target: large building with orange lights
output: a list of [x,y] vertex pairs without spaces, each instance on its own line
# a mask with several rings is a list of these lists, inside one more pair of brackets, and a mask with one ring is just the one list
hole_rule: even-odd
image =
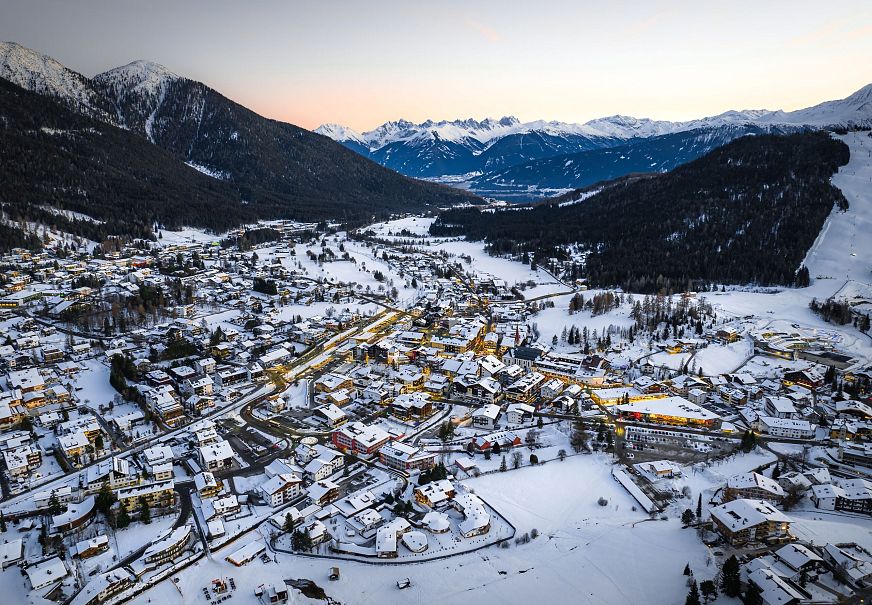
[[617,414],[621,419],[633,421],[711,429],[719,429],[722,424],[722,418],[713,412],[678,396],[644,400],[616,405]]

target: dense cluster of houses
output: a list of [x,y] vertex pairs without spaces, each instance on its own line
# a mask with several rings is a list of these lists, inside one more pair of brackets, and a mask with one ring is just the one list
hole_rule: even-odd
[[[218,544],[233,537],[254,506],[266,507],[275,536],[303,533],[314,548],[321,544],[347,556],[385,558],[422,555],[435,545],[464,545],[496,531],[495,511],[451,476],[417,480],[441,469],[440,452],[453,448],[470,456],[521,447],[525,435],[540,419],[587,417],[627,428],[627,442],[657,443],[691,434],[733,437],[746,430],[798,444],[839,443],[834,468],[872,468],[872,407],[865,402],[832,395],[832,372],[841,371],[845,380],[865,378],[826,335],[765,329],[745,334],[731,324],[714,326],[692,338],[670,337],[655,344],[661,354],[698,353],[714,343],[731,344],[748,337],[756,353],[788,364],[763,378],[743,368],[715,376],[657,365],[650,354],[633,363],[612,350],[582,354],[542,343],[530,322],[539,305],[524,302],[507,282],[488,275],[446,271],[447,258],[373,243],[375,256],[415,287],[416,299],[399,304],[397,291],[309,277],[294,267],[294,246],[280,240],[266,263],[255,254],[230,254],[216,242],[172,244],[147,253],[107,252],[99,258],[61,259],[50,253],[14,251],[0,283],[0,459],[10,495],[32,488],[34,506],[46,514],[45,535],[67,539],[71,556],[81,562],[111,549],[105,535],[79,536],[97,518],[98,502],[108,490],[114,497],[113,516],[122,509],[137,521],[153,511],[173,511],[188,497],[197,521],[157,533],[132,565],[96,574],[71,601],[77,605],[96,605],[133,586],[145,574],[174,565],[195,551],[201,540]],[[742,578],[760,588],[765,603],[803,603],[813,598],[803,583],[830,569],[862,588],[872,575],[872,556],[855,544],[804,545],[794,539],[788,508],[799,494],[820,510],[872,515],[872,481],[814,466],[775,475],[752,471],[729,479],[705,524],[725,546],[766,553],[744,561]],[[254,407],[255,426],[285,426],[286,449],[272,456],[252,447],[213,414],[269,384],[279,385],[304,351],[320,351],[330,341],[329,355],[312,368],[301,390],[297,384],[271,389]],[[25,569],[33,589],[45,587],[72,573],[68,561],[52,556]],[[390,323],[365,330],[352,302],[390,309]],[[634,465],[651,482],[680,475],[679,466],[663,460]],[[263,554],[262,542],[241,547],[227,559],[240,566]],[[354,262],[325,239],[317,262]],[[74,481],[41,490],[44,475],[78,471]],[[290,305],[331,304],[320,316],[295,316]],[[0,548],[3,566],[22,560],[18,545]],[[242,474],[253,457],[262,462],[244,476],[247,489],[237,490],[229,479]],[[462,436],[434,438],[445,421]],[[107,389],[80,388],[109,373]],[[224,316],[218,329],[204,318],[204,309]],[[276,227],[287,238],[301,234],[290,222]],[[475,458],[456,458],[460,471],[475,469]],[[348,475],[377,477],[355,488]]]

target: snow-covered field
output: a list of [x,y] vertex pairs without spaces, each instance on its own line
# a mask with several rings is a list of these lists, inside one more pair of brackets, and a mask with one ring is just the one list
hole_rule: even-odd
[[379,238],[388,239],[394,237],[398,238],[409,237],[406,233],[419,237],[429,237],[429,229],[436,218],[412,216],[396,220],[373,224],[368,229],[372,230]]
[[[648,521],[645,512],[633,511],[634,501],[610,475],[610,459],[605,456],[577,456],[535,467],[484,476],[463,482],[506,516],[518,529],[519,535],[536,528],[542,534],[528,544],[512,545],[506,549],[494,547],[440,561],[400,566],[340,562],[342,580],[330,583],[326,578],[334,561],[276,553],[277,564],[255,561],[239,569],[223,560],[226,555],[257,536],[254,532],[179,574],[178,588],[194,602],[202,597],[201,587],[216,577],[233,576],[238,587],[233,603],[255,605],[254,587],[266,582],[279,582],[284,578],[311,578],[331,596],[344,604],[474,602],[485,604],[529,602],[563,602],[570,593],[576,603],[657,605],[682,601],[687,590],[681,570],[689,562],[700,580],[715,574],[706,549],[691,530],[682,530],[678,520]],[[178,601],[178,591],[168,580],[133,603]],[[410,577],[413,588],[398,592],[395,582]],[[600,495],[609,501],[606,507],[596,503]]]
[[704,375],[716,375],[733,372],[740,368],[753,354],[753,347],[751,342],[744,340],[726,345],[713,344],[697,352],[693,357],[692,362],[697,369],[702,369]]
[[159,242],[163,245],[198,243],[209,243],[221,241],[222,236],[208,233],[200,229],[191,228],[188,228],[177,231],[162,230]]
[[109,368],[98,359],[94,358],[82,362],[83,370],[76,377],[74,387],[84,403],[96,407],[100,405],[108,405],[115,397],[117,393],[109,383]]
[[456,256],[466,255],[472,259],[471,263],[463,262],[464,269],[469,272],[487,274],[504,280],[510,284],[532,281],[538,284],[550,284],[554,287],[543,291],[537,291],[538,295],[554,292],[565,292],[567,287],[558,283],[555,279],[542,269],[533,270],[528,266],[518,262],[488,255],[484,250],[484,246],[481,242],[459,241],[435,243],[430,249],[437,250],[445,250]]

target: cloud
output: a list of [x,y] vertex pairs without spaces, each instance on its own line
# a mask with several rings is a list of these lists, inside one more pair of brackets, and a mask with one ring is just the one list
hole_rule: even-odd
[[491,43],[498,43],[502,41],[501,35],[496,31],[489,27],[471,19],[466,19],[466,26],[476,32],[486,40]]

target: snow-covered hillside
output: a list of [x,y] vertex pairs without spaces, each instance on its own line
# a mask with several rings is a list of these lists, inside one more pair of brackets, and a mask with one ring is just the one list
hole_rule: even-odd
[[809,108],[788,112],[778,111],[769,113],[760,117],[758,121],[774,124],[788,124],[818,126],[841,126],[845,127],[872,126],[872,84],[869,84],[844,99],[824,102]]
[[66,67],[52,58],[12,42],[0,42],[0,76],[23,88],[40,94],[56,98],[74,110],[105,121],[112,121],[108,103],[93,87],[88,78]]
[[849,146],[851,154],[849,163],[841,168],[831,181],[842,191],[849,203],[849,209],[845,212],[834,209],[805,259],[815,288],[815,283],[828,284],[819,294],[819,298],[828,298],[849,279],[869,283],[872,264],[872,138],[865,132],[854,132],[840,137]]
[[155,117],[164,100],[167,88],[172,83],[181,78],[162,65],[153,62],[138,60],[126,65],[112,69],[97,75],[93,80],[96,87],[113,103],[119,124],[129,128],[137,128],[137,123],[130,124],[131,120],[145,116],[143,127],[145,134],[150,141],[155,142],[152,130]]

